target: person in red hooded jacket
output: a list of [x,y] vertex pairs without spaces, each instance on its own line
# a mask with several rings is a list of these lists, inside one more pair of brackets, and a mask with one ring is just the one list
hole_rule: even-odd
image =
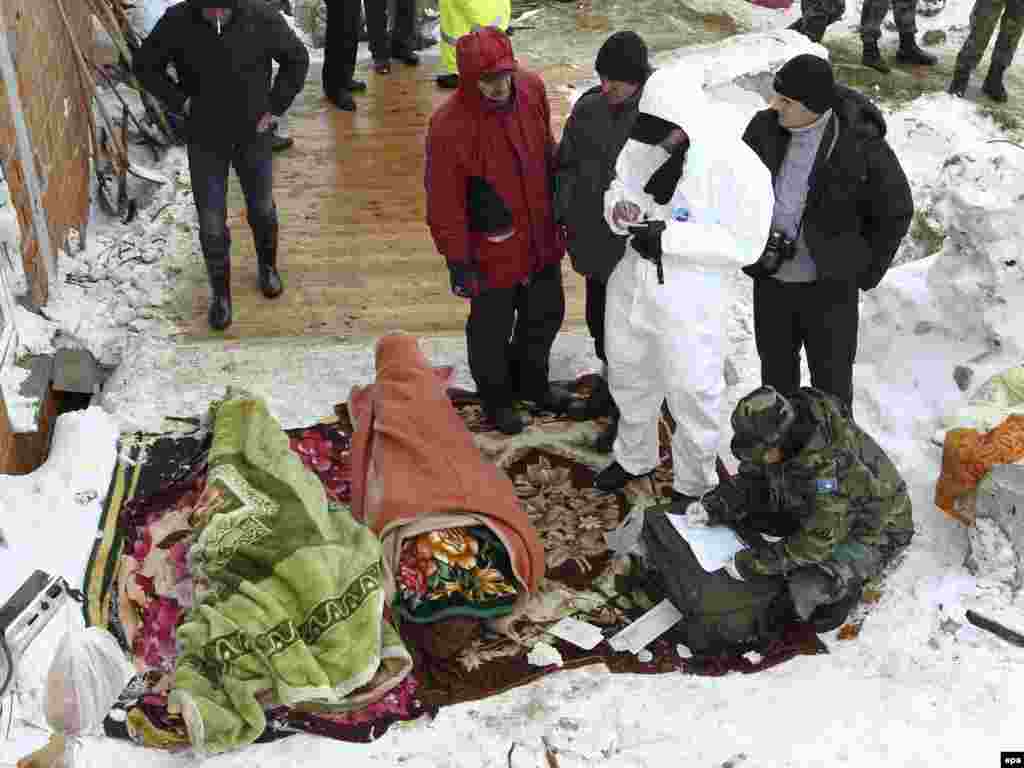
[[425,179],[428,223],[437,248],[447,261],[453,293],[471,300],[466,329],[469,365],[486,413],[503,433],[516,434],[525,426],[513,404],[516,399],[530,400],[543,410],[564,412],[573,399],[571,393],[548,382],[549,351],[564,319],[565,307],[561,268],[565,242],[554,220],[552,181],[555,144],[550,125],[550,106],[541,77],[517,66],[509,38],[497,28],[485,27],[458,38],[456,49],[460,86],[431,116],[427,135]]

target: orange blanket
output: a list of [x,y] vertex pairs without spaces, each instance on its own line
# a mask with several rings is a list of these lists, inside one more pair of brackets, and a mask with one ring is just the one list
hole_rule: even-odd
[[960,503],[963,498],[973,490],[993,465],[1014,463],[1024,459],[1024,416],[1011,415],[991,431],[980,433],[974,429],[954,429],[947,432],[944,442],[941,473],[936,485],[935,504],[953,517],[970,525],[974,523],[973,511],[970,505]]
[[517,498],[511,479],[482,456],[466,426],[449,401],[443,382],[451,372],[434,370],[420,350],[415,336],[393,333],[379,339],[376,350],[376,381],[367,387],[354,387],[348,404],[355,429],[352,446],[352,515],[365,523],[381,538],[385,551],[385,562],[396,574],[402,539],[428,530],[484,523],[497,535],[507,549],[516,578],[528,592],[536,591],[545,568],[543,545]]

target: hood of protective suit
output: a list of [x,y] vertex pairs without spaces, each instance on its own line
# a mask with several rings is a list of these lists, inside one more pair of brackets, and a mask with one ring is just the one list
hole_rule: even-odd
[[514,56],[510,39],[504,32],[492,27],[485,27],[462,36],[458,40],[456,46],[456,54],[459,73],[459,90],[462,97],[475,104],[481,104],[484,98],[478,87],[478,82],[483,75],[507,71],[514,72],[519,66]]
[[[699,76],[681,67],[656,70],[647,80],[638,105],[639,119],[644,115],[650,115],[683,129],[692,145],[705,135],[708,105]],[[616,176],[635,195],[651,196],[645,188],[656,172],[670,159],[671,155],[658,145],[646,143],[629,138],[616,160]]]

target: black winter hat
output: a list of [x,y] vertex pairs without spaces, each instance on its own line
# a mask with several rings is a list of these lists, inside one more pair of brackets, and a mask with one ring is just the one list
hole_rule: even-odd
[[835,99],[835,84],[833,71],[830,63],[823,58],[809,54],[801,54],[787,61],[776,73],[773,86],[776,93],[799,102],[812,112],[822,114],[833,106]]
[[595,63],[595,69],[599,75],[609,80],[640,84],[646,81],[652,70],[648,60],[647,46],[639,35],[632,31],[619,31],[610,36],[599,49]]

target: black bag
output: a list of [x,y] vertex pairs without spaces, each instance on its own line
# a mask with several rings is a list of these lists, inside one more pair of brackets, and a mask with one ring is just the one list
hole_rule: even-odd
[[764,645],[780,636],[791,615],[784,578],[775,577],[744,581],[735,580],[722,570],[709,573],[704,570],[688,545],[664,514],[672,508],[669,503],[647,509],[642,535],[647,551],[648,577],[654,581],[650,591],[655,594],[662,592],[684,616],[675,629],[685,636],[685,642],[692,652],[699,655],[737,652]]

